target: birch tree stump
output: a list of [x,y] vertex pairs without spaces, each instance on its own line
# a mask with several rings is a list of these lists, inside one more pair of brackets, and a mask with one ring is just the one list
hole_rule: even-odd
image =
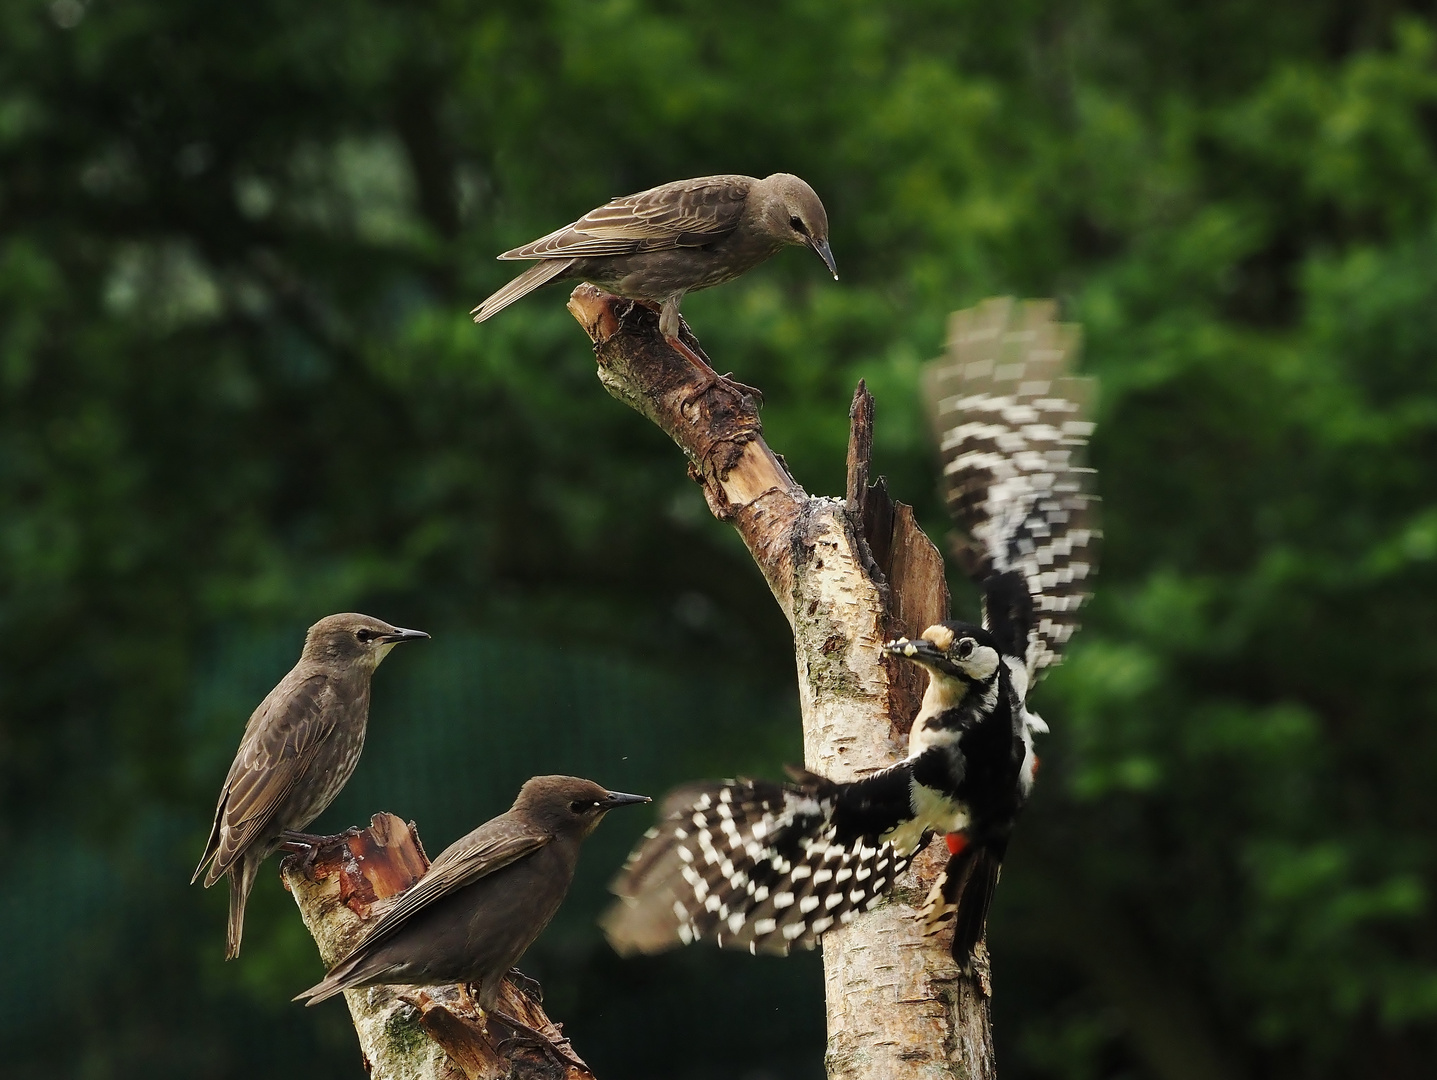
[[[504,1041],[509,1033],[497,1017],[487,1026],[477,1010],[462,1000],[458,987],[426,988],[380,986],[343,992],[358,1036],[366,1072],[374,1080],[595,1080],[589,1070],[565,1062],[531,1043]],[[391,813],[374,814],[369,829],[354,829],[326,839],[311,856],[291,855],[281,863],[281,873],[327,969],[348,954],[360,938],[370,917],[382,911],[384,901],[414,885],[430,865],[412,823],[408,825]],[[546,1035],[574,1055],[559,1029],[530,994],[505,980],[497,1010]]]
[[[901,635],[915,635],[950,614],[942,557],[915,523],[910,507],[891,501],[882,480],[869,484],[873,400],[861,382],[852,404],[846,499],[809,496],[764,441],[755,402],[723,384],[708,386],[695,366],[665,345],[653,311],[585,284],[573,290],[568,307],[595,343],[599,378],[608,392],[661,427],[683,451],[714,515],[736,527],[793,629],[803,724],[806,767],[836,780],[850,780],[884,768],[902,756],[925,681],[914,668],[881,655],[880,643]],[[887,903],[823,937],[828,1029],[827,1067],[830,1080],[990,1080],[995,1074],[984,963],[975,979],[962,976],[945,948],[925,942],[917,909],[942,865],[931,850],[920,855]],[[684,341],[697,352],[700,348],[685,324]]]

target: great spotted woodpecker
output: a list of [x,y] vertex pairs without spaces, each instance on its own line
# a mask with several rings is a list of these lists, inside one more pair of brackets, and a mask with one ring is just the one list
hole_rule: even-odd
[[659,824],[635,851],[613,888],[621,899],[604,918],[605,933],[620,952],[651,952],[701,939],[754,952],[786,953],[876,905],[933,836],[943,835],[951,856],[924,904],[928,933],[953,925],[952,955],[966,969],[980,940],[1010,835],[1038,769],[1032,737],[1048,728],[1026,705],[1029,689],[1044,669],[1057,662],[1088,592],[1096,537],[1090,472],[1078,459],[1093,427],[1085,412],[1091,383],[1064,373],[1075,343],[1071,328],[1054,324],[1047,305],[993,301],[955,318],[951,358],[930,370],[928,391],[938,431],[948,503],[963,536],[958,552],[983,592],[983,625],[949,620],[882,646],[889,655],[924,666],[930,676],[903,761],[861,780],[841,784],[804,770],[790,769],[790,784],[743,780],[687,785],[666,797]]

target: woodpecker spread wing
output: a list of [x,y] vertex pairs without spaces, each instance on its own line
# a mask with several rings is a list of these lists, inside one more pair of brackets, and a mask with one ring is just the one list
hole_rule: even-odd
[[636,252],[700,246],[710,243],[733,230],[739,224],[752,179],[736,175],[720,175],[673,182],[631,195],[617,198],[593,210],[571,224],[526,245],[500,254],[500,260],[537,259],[565,259],[632,254]]
[[[1051,302],[1017,302],[1005,297],[953,315],[948,355],[929,366],[925,390],[943,465],[943,492],[959,532],[957,555],[985,592],[985,624],[1003,644],[1018,643],[1031,681],[1060,660],[1062,649],[1077,626],[1077,611],[1088,597],[1096,567],[1097,513],[1093,470],[1084,466],[1084,453],[1091,431],[1095,380],[1070,374],[1080,343],[1076,326],[1054,322]],[[1016,589],[1018,580],[1026,587],[1027,603]]]
[[328,707],[335,700],[334,688],[326,674],[311,675],[294,682],[293,672],[269,694],[252,715],[221,793],[210,838],[194,878],[212,861],[205,882],[206,888],[219,879],[257,838],[266,836],[276,809],[308,766],[318,745],[332,732],[336,718]]
[[649,832],[611,888],[621,898],[601,920],[607,936],[619,953],[650,953],[701,939],[754,952],[785,954],[793,947],[812,947],[823,932],[876,905],[911,861],[914,851],[898,852],[879,836],[908,815],[909,772],[900,765],[857,784],[837,784],[797,771],[798,784],[742,780],[689,785],[666,797],[661,823]]

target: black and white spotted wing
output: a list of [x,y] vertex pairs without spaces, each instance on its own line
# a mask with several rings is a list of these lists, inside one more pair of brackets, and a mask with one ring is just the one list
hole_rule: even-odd
[[[1093,470],[1084,465],[1084,453],[1091,431],[1095,380],[1071,375],[1080,343],[1077,326],[1055,322],[1052,302],[995,299],[952,316],[948,354],[929,366],[925,390],[943,465],[943,491],[958,530],[957,554],[974,580],[986,585],[1002,575],[1021,574],[1031,601],[1031,612],[988,587],[986,620],[1000,636],[1006,628],[1026,637],[1026,662],[1030,683],[1061,658],[1062,649],[1077,626],[1077,611],[1091,593],[1099,534]],[[1027,628],[998,626],[1005,616],[1027,621]]]
[[[811,948],[822,933],[875,906],[909,864],[914,852],[898,853],[871,830],[856,834],[850,808],[855,804],[845,789],[804,773],[801,785],[739,780],[685,786],[666,797],[661,823],[650,831],[611,887],[620,899],[601,920],[606,935],[619,953],[649,953],[698,940],[711,940],[723,947],[786,955],[793,947]],[[907,797],[907,772],[882,785]]]

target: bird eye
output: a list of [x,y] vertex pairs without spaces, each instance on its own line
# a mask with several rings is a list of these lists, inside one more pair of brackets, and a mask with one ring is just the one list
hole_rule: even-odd
[[972,655],[975,645],[974,639],[965,638],[960,643],[957,653],[960,659],[965,659]]
[[806,234],[807,230],[805,225],[801,218],[794,216],[790,220],[790,225],[795,231]]
[[591,801],[579,800],[571,803],[571,811],[576,814],[580,814],[585,812],[598,804]]
[[356,638],[362,643],[366,644],[372,641],[377,636],[376,632],[367,628],[362,628],[356,631]]

